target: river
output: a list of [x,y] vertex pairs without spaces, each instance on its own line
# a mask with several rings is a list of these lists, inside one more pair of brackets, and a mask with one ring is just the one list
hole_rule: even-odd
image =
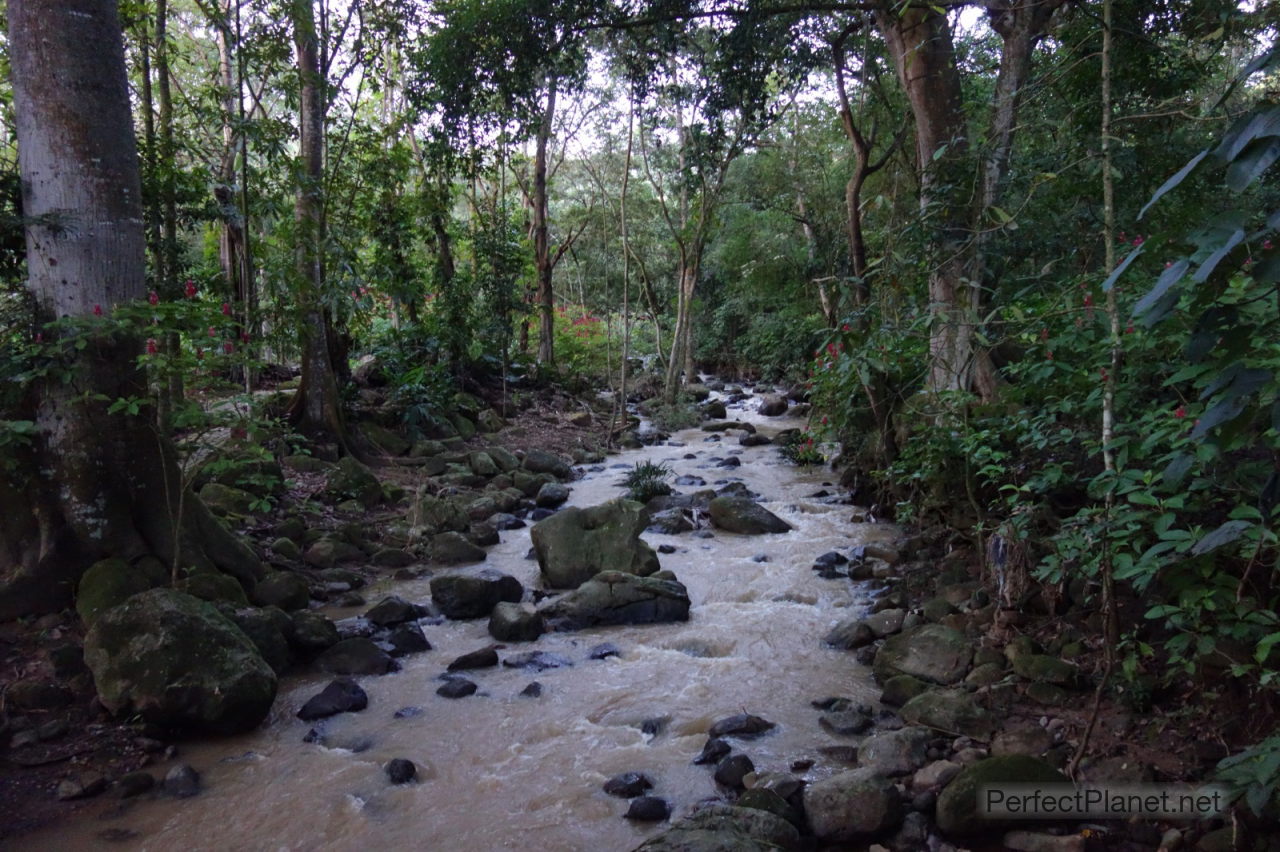
[[[193,799],[102,800],[96,814],[20,839],[20,849],[91,848],[109,831],[122,849],[355,850],[377,847],[462,850],[630,850],[663,827],[626,821],[627,802],[602,792],[603,781],[626,770],[646,773],[678,817],[699,802],[719,796],[710,767],[692,765],[716,719],[748,711],[778,724],[767,736],[734,744],[762,771],[787,771],[799,758],[815,762],[802,776],[811,780],[848,768],[820,749],[853,743],[821,729],[812,700],[839,695],[872,705],[878,695],[867,668],[820,642],[831,626],[869,604],[867,594],[849,581],[821,579],[810,565],[823,552],[896,537],[892,525],[851,522],[852,508],[816,498],[830,472],[789,466],[772,446],[741,448],[734,436],[717,442],[696,428],[678,433],[667,444],[619,453],[572,484],[572,505],[589,506],[620,496],[623,470],[645,460],[668,463],[676,475],[700,476],[710,485],[739,478],[794,529],[790,533],[747,537],[717,531],[709,538],[645,534],[651,545],[673,544],[678,551],[659,558],[687,586],[693,605],[688,623],[549,634],[533,643],[510,644],[500,656],[540,649],[570,658],[572,666],[535,673],[502,667],[468,673],[481,687],[478,695],[453,701],[434,694],[446,665],[459,655],[492,644],[484,620],[423,625],[433,650],[401,659],[399,673],[361,679],[370,706],[326,721],[326,745],[303,743],[310,726],[293,714],[330,679],[306,675],[286,678],[268,721],[248,736],[182,745],[180,759],[201,771],[205,790]],[[527,559],[529,529],[506,532],[482,565],[512,574],[528,587],[537,586],[537,562]],[[429,600],[428,579],[380,584],[364,591],[371,604],[390,592],[415,602]],[[729,416],[752,422],[765,435],[802,423],[756,415],[754,398]],[[393,787],[382,770],[392,758],[410,758],[418,767],[418,782]],[[615,644],[620,656],[588,660],[588,650],[603,641]],[[725,471],[712,460],[740,452],[741,467]],[[519,695],[533,679],[544,687],[538,699]],[[648,720],[661,720],[657,734],[643,730]],[[330,610],[339,619],[355,611]]]

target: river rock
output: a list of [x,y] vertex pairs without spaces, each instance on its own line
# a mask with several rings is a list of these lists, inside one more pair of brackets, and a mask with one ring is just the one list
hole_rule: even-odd
[[1019,755],[1040,756],[1053,746],[1053,737],[1046,729],[1036,725],[1028,725],[1020,727],[1005,729],[998,733],[991,742],[991,756]]
[[714,772],[714,778],[716,782],[731,789],[742,789],[744,785],[744,780],[747,775],[755,771],[754,765],[750,758],[745,755],[740,754],[727,756],[718,763]]
[[750,714],[744,713],[722,719],[714,723],[709,730],[708,735],[713,738],[719,738],[732,736],[745,739],[758,737],[775,728],[776,724],[761,717]]
[[427,651],[433,649],[420,627],[415,623],[406,622],[392,627],[381,640],[379,644],[394,658]]
[[1053,656],[1038,654],[1017,654],[1010,659],[1013,670],[1018,676],[1034,682],[1054,684],[1061,686],[1070,686],[1076,681],[1078,674],[1076,667]]
[[426,614],[425,608],[408,602],[398,596],[393,595],[384,598],[368,610],[364,616],[369,622],[380,627],[391,627],[406,622],[417,620]]
[[911,786],[914,791],[937,790],[949,783],[964,768],[961,764],[947,760],[937,760],[927,764],[914,773]]
[[568,487],[560,483],[545,483],[539,489],[534,499],[536,506],[543,508],[556,508],[568,501],[570,494]]
[[872,768],[887,776],[905,775],[914,772],[926,763],[932,734],[928,729],[920,727],[905,727],[899,730],[878,733],[868,737],[858,746],[858,761],[861,766]]
[[89,798],[99,795],[107,789],[109,783],[104,776],[95,772],[84,772],[72,778],[61,780],[56,789],[56,796],[59,801],[70,801]]
[[346,456],[339,460],[335,468],[328,473],[325,482],[325,494],[333,500],[355,499],[366,508],[371,508],[381,503],[383,494],[380,481],[369,468],[351,456]]
[[876,678],[882,683],[899,674],[906,674],[934,684],[947,685],[958,683],[967,672],[972,658],[972,646],[961,632],[940,625],[926,624],[887,638],[875,656],[873,667]]
[[709,738],[701,752],[692,762],[696,765],[704,765],[717,763],[731,753],[731,746],[722,739],[714,738]]
[[969,693],[956,689],[932,689],[915,697],[902,706],[899,712],[903,720],[910,724],[922,725],[942,731],[971,737],[980,740],[989,740],[997,725],[997,720],[988,712],[977,705]]
[[838,736],[854,736],[864,732],[874,724],[870,716],[857,710],[838,710],[831,712],[827,712],[819,719],[819,723],[822,728]]
[[916,696],[930,689],[930,684],[910,675],[897,675],[884,682],[883,689],[880,699],[881,703],[891,707],[900,707]]
[[885,638],[901,631],[906,614],[906,609],[892,608],[878,611],[866,617],[865,622],[877,639]]
[[341,637],[335,624],[328,618],[318,613],[302,610],[291,614],[293,629],[286,636],[295,651],[306,658],[320,653],[338,643]]
[[153,587],[153,578],[123,559],[113,558],[99,561],[90,566],[80,579],[76,597],[76,610],[86,625],[91,625],[99,612],[103,612],[124,602],[134,595],[139,594]]
[[447,531],[462,532],[466,530],[471,520],[466,505],[460,500],[440,497],[433,495],[424,495],[417,503],[410,519],[416,529],[421,530],[424,535],[432,535]]
[[804,791],[804,807],[814,834],[819,840],[829,842],[850,842],[862,837],[878,834],[896,826],[902,820],[902,808],[898,792],[890,780],[875,770],[863,768],[842,773],[810,784]]
[[85,641],[85,661],[91,669],[102,705],[115,714],[137,714],[160,725],[220,733],[250,731],[267,715],[278,686],[275,673],[245,634],[210,604],[170,589],[153,589],[134,596],[122,604],[99,614]]
[[378,675],[397,670],[399,665],[370,639],[357,637],[342,640],[321,654],[315,662],[319,669],[329,673],[341,675]]
[[533,641],[539,638],[546,630],[545,619],[531,605],[513,602],[500,602],[493,607],[488,626],[488,631],[496,640],[518,642]]
[[198,794],[201,789],[201,776],[194,768],[187,764],[180,764],[171,768],[166,774],[162,784],[162,788],[165,794],[178,798],[189,798]]
[[677,581],[605,570],[579,587],[545,606],[541,611],[548,622],[559,629],[572,630],[605,625],[643,624],[688,621],[690,602],[686,588]]
[[530,449],[526,453],[523,464],[524,469],[533,473],[547,473],[563,480],[572,477],[572,469],[568,462],[557,455],[541,449]]
[[621,798],[634,798],[653,788],[653,783],[648,777],[641,773],[633,772],[627,772],[612,777],[603,785],[604,793]]
[[323,537],[310,544],[304,553],[303,560],[310,565],[324,569],[333,568],[335,565],[362,561],[366,555],[359,547],[332,537]]
[[729,495],[721,495],[710,501],[708,509],[711,520],[716,527],[730,532],[748,535],[783,533],[792,530],[791,525],[749,498]]
[[763,810],[716,804],[699,810],[664,832],[646,841],[634,852],[775,852],[780,849],[794,849],[799,846],[800,838],[798,830],[783,818]]
[[603,571],[623,572],[646,577],[659,570],[657,554],[639,537],[649,523],[649,516],[643,505],[634,501],[620,499],[586,509],[571,507],[535,524],[531,531],[531,538],[543,577],[550,588],[573,589]]
[[474,574],[448,574],[435,576],[431,580],[430,585],[433,602],[446,617],[453,619],[468,619],[488,616],[499,601],[519,602],[523,596],[523,588],[514,577],[491,570],[485,570]]
[[758,410],[760,415],[770,417],[775,417],[785,415],[789,407],[789,403],[784,397],[770,394],[762,397]]
[[127,773],[116,781],[114,793],[118,798],[125,799],[132,798],[150,791],[155,787],[156,781],[154,775],[144,770],[140,770]]
[[467,678],[456,677],[448,680],[436,690],[437,694],[443,697],[451,699],[458,699],[475,694],[478,689],[477,684]]
[[487,554],[485,550],[473,543],[464,535],[458,532],[448,531],[433,536],[430,545],[430,555],[432,560],[440,564],[453,565],[479,562],[485,560]]
[[625,815],[627,819],[640,822],[659,822],[667,820],[670,816],[671,806],[662,798],[650,796],[642,796],[633,799]]
[[310,601],[310,589],[305,579],[298,575],[287,571],[272,571],[254,585],[252,598],[255,604],[262,607],[276,606],[286,611],[306,609]]
[[246,607],[237,610],[226,607],[223,612],[251,641],[264,659],[278,675],[283,673],[293,661],[290,644],[285,636],[293,630],[293,623],[287,614],[275,607],[260,608]]
[[939,796],[936,807],[936,817],[939,828],[948,835],[965,835],[977,833],[998,825],[993,821],[983,819],[979,813],[979,791],[983,786],[1001,784],[1069,784],[1068,779],[1046,761],[1023,755],[1009,755],[983,759],[965,768],[946,787]]
[[840,622],[828,632],[823,641],[834,648],[846,650],[852,650],[871,644],[876,638],[874,632],[863,618],[851,618]]
[[648,528],[649,531],[669,535],[674,535],[694,530],[694,524],[689,514],[685,509],[677,508],[670,508],[652,514]]
[[464,670],[470,670],[497,666],[499,661],[495,646],[489,646],[460,656],[448,664],[447,668],[449,672]]
[[313,721],[346,712],[359,712],[368,706],[368,697],[364,690],[354,681],[348,678],[342,678],[333,681],[319,693],[308,700],[296,714],[297,718],[306,721]]
[[238,581],[229,575],[215,570],[194,572],[178,581],[173,587],[178,590],[211,603],[225,602],[239,606],[249,605],[249,600],[245,593],[244,588]]

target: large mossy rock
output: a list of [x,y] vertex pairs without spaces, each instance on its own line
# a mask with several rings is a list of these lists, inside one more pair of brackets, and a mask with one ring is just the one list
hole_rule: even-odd
[[231,515],[245,515],[250,514],[252,506],[258,499],[255,495],[243,489],[216,482],[209,482],[200,489],[199,496],[206,507],[216,515],[225,517]]
[[465,532],[470,522],[467,505],[469,501],[425,495],[418,502],[410,521],[426,535],[432,535],[448,531]]
[[202,732],[235,733],[252,729],[265,718],[276,695],[276,675],[244,632],[210,604],[171,589],[153,589],[134,596],[122,604],[99,614],[85,640],[85,661],[92,672],[102,705],[117,715],[137,715],[163,726]]
[[331,498],[339,500],[354,499],[361,503],[367,509],[379,504],[383,498],[381,483],[369,468],[354,458],[347,456],[342,458],[328,475],[325,482],[325,491]]
[[545,473],[550,474],[560,479],[569,479],[572,475],[572,469],[568,462],[559,456],[544,450],[532,449],[526,453],[523,464],[525,470],[534,473]]
[[717,804],[697,811],[662,833],[651,838],[638,847],[634,852],[771,852],[799,848],[800,836],[796,828],[780,816],[759,809]]
[[940,625],[926,624],[888,638],[877,652],[873,665],[874,675],[881,684],[898,675],[906,674],[927,682],[942,685],[952,685],[959,682],[968,671],[973,653],[971,644],[960,631]]
[[433,601],[443,614],[450,619],[469,619],[489,616],[496,604],[503,601],[517,603],[523,598],[523,587],[514,577],[491,570],[484,570],[473,574],[449,574],[437,575],[431,579],[430,586]]
[[1007,755],[981,760],[965,768],[944,789],[938,799],[936,807],[936,817],[939,828],[949,835],[973,834],[1000,825],[996,821],[984,819],[980,813],[980,792],[984,786],[1016,784],[1070,784],[1069,780],[1046,761],[1025,755]]
[[570,507],[535,524],[531,531],[532,541],[543,577],[550,588],[574,589],[603,571],[613,571],[647,577],[659,570],[657,554],[639,536],[649,524],[649,516],[643,505],[634,501],[620,499],[589,508]]
[[893,782],[874,769],[864,768],[853,770],[823,779],[808,786],[804,792],[805,811],[815,836],[824,842],[848,842],[878,834],[897,825],[902,820],[903,812],[899,794]]
[[910,724],[926,726],[943,732],[962,735],[985,741],[990,739],[998,725],[997,719],[977,704],[969,693],[956,689],[931,689],[911,699],[902,706],[899,713],[903,720]]
[[792,529],[791,525],[751,499],[745,497],[726,495],[711,500],[708,508],[712,524],[718,528],[729,532],[750,535],[787,532]]
[[253,595],[254,603],[260,606],[275,606],[286,611],[306,609],[310,600],[310,588],[306,580],[297,574],[286,571],[271,571],[255,585]]
[[104,612],[153,587],[155,583],[145,573],[119,558],[111,558],[94,563],[84,574],[79,583],[76,600],[76,609],[82,620],[88,625],[93,623],[99,613]]
[[541,611],[548,623],[559,629],[572,630],[605,625],[644,624],[688,621],[690,600],[684,586],[680,582],[606,570],[577,588],[543,607]]

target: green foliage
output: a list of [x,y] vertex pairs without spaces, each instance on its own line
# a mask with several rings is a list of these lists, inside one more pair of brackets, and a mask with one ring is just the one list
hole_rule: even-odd
[[1268,807],[1275,805],[1277,791],[1280,787],[1280,737],[1270,737],[1238,754],[1225,758],[1217,764],[1214,776],[1214,781],[1225,786],[1232,801],[1243,799],[1253,813],[1261,816]]
[[792,433],[779,449],[780,455],[785,459],[795,465],[802,466],[825,465],[826,458],[811,433],[805,431]]
[[627,489],[627,498],[644,504],[654,497],[667,495],[673,492],[667,480],[671,473],[671,468],[665,464],[645,461],[636,464],[627,474],[623,483]]

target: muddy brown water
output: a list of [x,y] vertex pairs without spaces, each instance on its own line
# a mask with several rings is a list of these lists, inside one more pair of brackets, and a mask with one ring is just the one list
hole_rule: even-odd
[[[536,673],[502,667],[470,673],[481,689],[477,696],[452,701],[435,695],[439,676],[453,658],[491,643],[484,620],[423,625],[433,650],[403,659],[400,673],[360,679],[370,698],[367,710],[326,720],[326,746],[302,742],[312,725],[295,719],[296,710],[330,678],[318,676],[287,677],[268,721],[249,735],[183,746],[181,758],[201,771],[205,790],[195,798],[100,802],[97,813],[21,839],[17,849],[103,848],[105,831],[118,838],[109,848],[143,850],[361,850],[368,847],[464,850],[630,850],[663,828],[625,821],[626,801],[604,794],[603,781],[626,770],[646,773],[678,817],[698,803],[719,796],[710,767],[691,765],[717,718],[750,711],[778,724],[766,737],[733,743],[762,771],[786,771],[797,758],[816,761],[803,776],[811,781],[847,768],[822,755],[821,747],[853,743],[824,731],[810,701],[834,694],[873,704],[877,694],[867,668],[820,643],[830,626],[868,605],[867,595],[849,582],[820,579],[810,566],[819,553],[897,536],[889,524],[851,523],[851,509],[815,497],[830,471],[797,469],[781,460],[775,446],[740,448],[735,437],[708,443],[706,433],[692,429],[672,436],[673,443],[609,456],[604,468],[572,483],[572,505],[590,506],[621,495],[624,467],[646,460],[669,463],[676,475],[699,475],[709,484],[739,478],[794,528],[790,533],[749,537],[715,531],[713,538],[645,534],[651,545],[674,544],[679,551],[659,558],[687,586],[694,608],[685,624],[605,628],[547,635],[534,643],[510,644],[500,656],[540,649],[567,657],[573,666]],[[537,563],[527,559],[528,529],[506,532],[481,566],[511,573],[528,587],[537,585]],[[426,578],[366,589],[371,604],[387,592],[423,602],[430,597]],[[410,758],[418,767],[418,783],[393,787],[382,768],[392,758]],[[768,435],[801,423],[730,410]],[[605,641],[619,646],[619,657],[589,661],[588,650]],[[742,467],[725,471],[710,460],[740,450]],[[544,687],[540,699],[518,695],[534,679]],[[656,735],[642,730],[645,720],[666,719]],[[418,708],[417,715],[395,716],[403,708]]]

